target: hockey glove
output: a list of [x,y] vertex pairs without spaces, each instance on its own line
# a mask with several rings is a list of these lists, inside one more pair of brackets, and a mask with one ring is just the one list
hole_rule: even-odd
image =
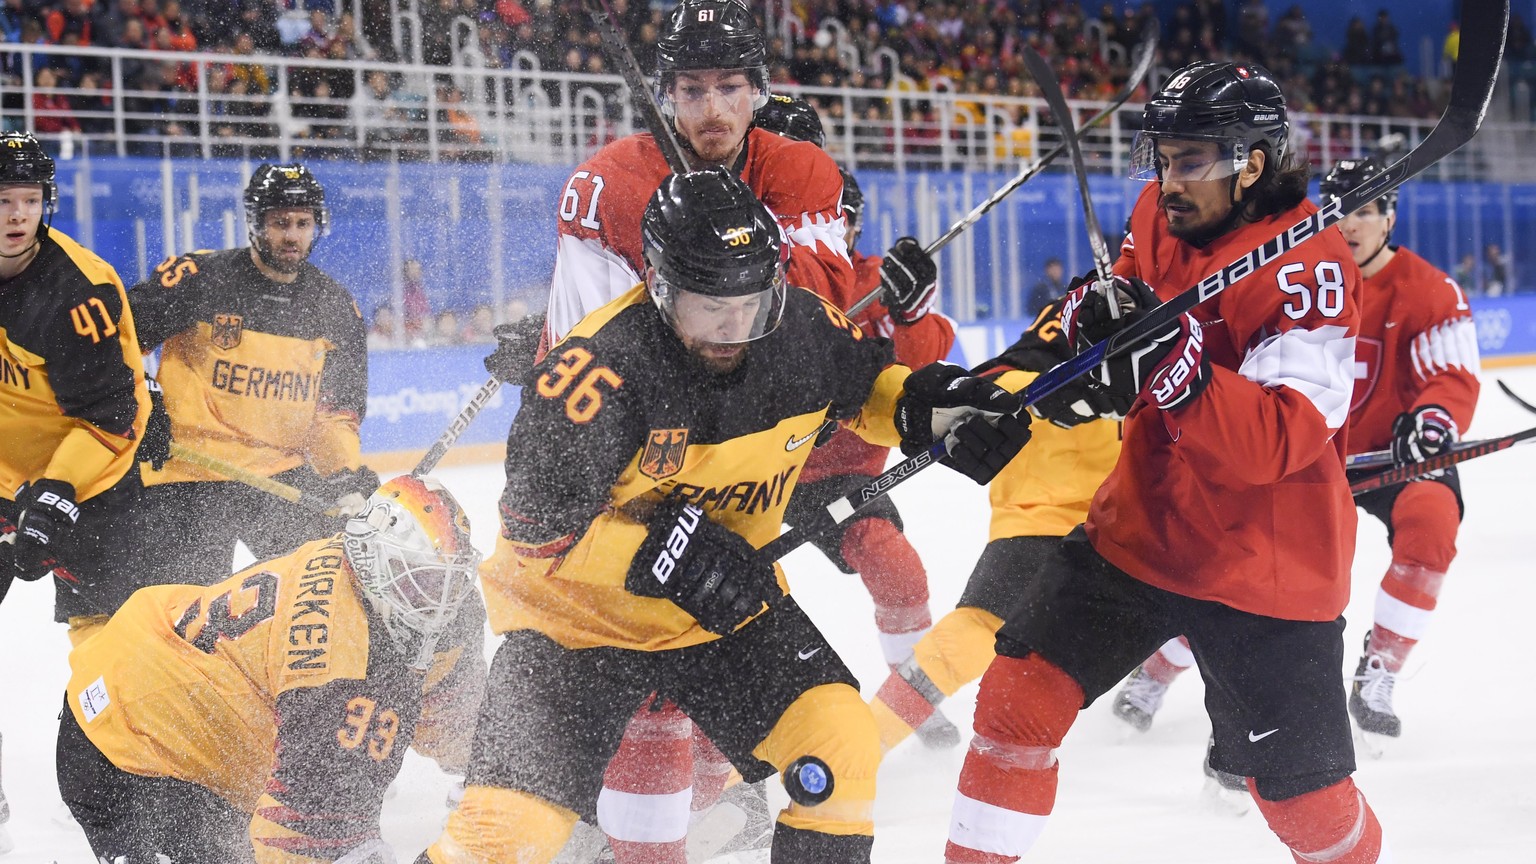
[[151,410],[143,436],[136,453],[137,461],[149,463],[153,470],[159,471],[171,457],[170,449],[172,441],[171,422],[165,406],[163,390],[154,378],[146,378],[151,404]]
[[[1198,322],[1186,312],[1119,356],[1108,359],[1089,374],[1120,415],[1126,414],[1139,395],[1164,411],[1184,407],[1200,395],[1210,380],[1209,365],[1203,354],[1203,332]],[[1112,284],[1122,314],[1117,320],[1110,315],[1109,302],[1094,282],[1079,280],[1070,292],[1062,314],[1062,326],[1079,352],[1122,331],[1159,306],[1161,302],[1147,284],[1136,278],[1115,277]]]
[[483,360],[489,374],[506,384],[521,385],[533,367],[544,329],[546,320],[543,314],[525,316],[517,322],[498,325],[492,331],[497,340],[497,348]]
[[772,601],[782,596],[772,561],[765,558],[741,536],[709,519],[698,507],[671,498],[660,505],[650,519],[648,535],[639,548],[626,575],[626,589],[639,596],[668,599],[695,618],[703,629],[722,636],[730,633]]
[[935,299],[938,273],[936,263],[914,237],[901,237],[886,254],[879,269],[883,291],[882,298],[893,318],[900,324],[912,324],[926,315],[931,309]]
[[79,512],[73,485],[49,478],[22,484],[15,498],[20,513],[16,521],[17,532],[12,561],[16,577],[28,581],[36,581],[57,570],[60,578],[73,582],[73,577],[60,565],[56,552],[77,522]]
[[1023,447],[1030,437],[1028,417],[1019,417],[1020,397],[983,378],[972,376],[959,366],[934,362],[914,372],[904,382],[904,394],[897,404],[894,423],[902,438],[902,451],[909,456],[928,448],[936,438],[953,433],[954,439],[949,442],[949,455],[941,462],[984,485]]
[[[1076,353],[1061,327],[1060,320],[1065,298],[1058,298],[1042,309],[1034,323],[1017,340],[996,359],[1003,366],[1030,372],[1042,373],[1073,358]],[[1063,428],[1069,428],[1104,417],[1117,420],[1122,419],[1106,396],[1089,377],[1081,376],[1067,382],[1057,389],[1038,399],[1030,407],[1031,413]]]
[[377,474],[366,466],[360,466],[357,470],[346,469],[324,478],[327,485],[326,498],[335,500],[339,518],[348,519],[360,513],[366,505],[367,499],[378,489],[380,482]]
[[[1419,407],[1412,411],[1399,414],[1393,421],[1393,439],[1391,447],[1394,464],[1400,466],[1418,463],[1444,452],[1459,440],[1457,425],[1447,410],[1438,405],[1432,404]],[[1445,476],[1446,472],[1442,469],[1414,477],[1415,481]]]

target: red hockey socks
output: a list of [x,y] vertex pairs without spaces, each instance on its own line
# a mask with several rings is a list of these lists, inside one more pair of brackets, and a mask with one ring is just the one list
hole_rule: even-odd
[[609,763],[597,804],[599,825],[608,836],[618,864],[686,864],[686,840],[692,794],[692,722],[675,706],[667,703],[659,710],[653,710],[649,701],[631,719],[616,755]]
[[1412,648],[1426,634],[1447,570],[1456,553],[1455,540],[1459,525],[1459,513],[1453,492],[1441,482],[1408,483],[1394,505],[1391,517],[1393,528],[1393,560],[1377,592],[1373,625],[1367,653],[1380,656],[1388,671],[1396,673],[1400,671]]
[[1291,850],[1296,864],[1374,864],[1382,859],[1383,845],[1382,829],[1375,815],[1349,777],[1331,786],[1282,801],[1267,801],[1255,792],[1253,779],[1248,781],[1254,799],[1272,830]]
[[887,665],[894,669],[912,655],[913,647],[932,625],[926,571],[918,554],[904,534],[887,519],[865,518],[854,523],[845,532],[840,551],[847,564],[859,573],[875,605],[875,616],[882,649]]
[[1142,671],[1155,681],[1165,685],[1171,684],[1178,676],[1192,666],[1195,661],[1186,637],[1180,636],[1170,640],[1162,646],[1142,664]]
[[717,803],[730,781],[734,768],[728,759],[695,724],[692,737],[693,771],[691,809],[695,815],[707,810]]
[[1054,753],[1082,707],[1084,694],[1080,686],[1060,669],[1034,654],[1027,658],[997,657],[982,678],[975,715],[975,732],[961,772],[946,849],[946,864],[1010,864],[1026,853],[1039,836],[1052,809],[1057,787],[1057,764]]

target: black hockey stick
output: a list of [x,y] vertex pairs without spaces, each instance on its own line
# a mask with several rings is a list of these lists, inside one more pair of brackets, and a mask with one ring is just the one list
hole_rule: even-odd
[[1403,483],[1462,462],[1503,450],[1536,437],[1536,427],[1503,436],[1460,445],[1445,453],[1428,458],[1423,461],[1388,469],[1353,482],[1350,487],[1352,494],[1357,496],[1363,493]]
[[647,81],[616,23],[616,16],[608,0],[582,0],[601,38],[608,62],[620,72],[629,90],[632,103],[647,125],[668,165],[674,173],[681,174],[691,170],[691,166],[658,103],[655,94]]
[[[1067,149],[1064,141],[1026,167],[955,223],[942,235],[924,249],[930,258],[955,238],[978,222],[980,218],[1004,199],[1042,171]],[[1083,124],[1082,130],[1096,127],[1115,112],[1133,95],[1144,79],[1153,62],[1158,34],[1158,25],[1153,21],[1146,27],[1133,59],[1132,69],[1125,85],[1109,102],[1106,106]],[[853,304],[845,313],[850,316],[856,315],[879,297],[882,289],[877,288]]]
[[1509,398],[1526,410],[1536,414],[1536,404],[1532,404],[1513,392],[1513,391],[1506,383],[1501,380],[1496,380],[1497,385]]
[[1086,230],[1093,256],[1098,288],[1104,294],[1112,320],[1121,316],[1119,299],[1111,295],[1111,262],[1108,248],[1091,200],[1088,177],[1075,127],[1072,110],[1068,104],[1057,77],[1047,61],[1033,48],[1022,53],[1024,62],[1050,108],[1070,155],[1080,194]]
[[[1102,363],[1110,349],[1118,355],[1196,305],[1228,288],[1232,283],[1341,220],[1347,214],[1402,183],[1466,143],[1477,133],[1496,82],[1509,16],[1508,0],[1465,0],[1461,28],[1468,45],[1496,46],[1495,50],[1470,54],[1458,64],[1449,104],[1436,126],[1416,149],[1367,183],[1331,202],[1319,211],[1156,309],[1108,341],[1095,344],[1077,357],[1043,373],[1023,394],[1026,407]],[[859,510],[947,454],[947,442],[941,439],[832,503],[808,525],[787,532],[763,547],[772,558],[780,557],[813,536],[848,520]]]

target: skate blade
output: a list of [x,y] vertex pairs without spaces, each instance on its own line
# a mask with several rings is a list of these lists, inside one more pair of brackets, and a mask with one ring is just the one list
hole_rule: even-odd
[[1396,741],[1393,737],[1365,731],[1356,727],[1355,732],[1356,751],[1372,759],[1381,759]]
[[1201,796],[1203,808],[1214,814],[1229,817],[1241,817],[1248,813],[1252,806],[1252,798],[1247,792],[1229,789],[1223,786],[1214,778],[1207,777]]

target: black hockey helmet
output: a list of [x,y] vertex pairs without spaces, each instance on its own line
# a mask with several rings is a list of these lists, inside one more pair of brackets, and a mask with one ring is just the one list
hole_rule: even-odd
[[862,191],[855,177],[845,169],[839,168],[843,184],[841,203],[846,222],[847,247],[851,251],[856,244],[861,231],[865,203]]
[[1277,169],[1284,163],[1289,130],[1284,95],[1269,72],[1259,65],[1228,62],[1197,62],[1175,72],[1143,107],[1143,127],[1133,143],[1130,175],[1132,179],[1160,180],[1155,142],[1160,138],[1215,141],[1223,145],[1223,153],[1231,159],[1213,168],[1210,175],[1199,179],[1220,179],[1241,170],[1253,149],[1263,144],[1268,154],[1268,163]]
[[[1340,160],[1320,182],[1320,196],[1325,199],[1338,198],[1380,174],[1400,156],[1404,145],[1400,134],[1381,139],[1374,151],[1365,157]],[[1395,187],[1376,198],[1381,214],[1387,215],[1395,211],[1399,190]]]
[[811,104],[802,99],[779,94],[768,96],[766,104],[756,110],[754,117],[754,126],[794,140],[813,143],[819,148],[825,148],[825,134],[818,112]]
[[55,163],[30,132],[7,132],[0,135],[0,185],[39,185],[42,190],[45,219],[51,217],[57,208],[58,198]]
[[[742,180],[720,167],[667,177],[649,201],[642,217],[641,229],[644,259],[654,271],[647,282],[653,300],[679,335],[719,344],[745,343],[769,334],[779,324],[785,301],[788,249],[775,218]],[[737,302],[723,304],[736,311],[749,307],[754,313],[752,321],[722,331],[690,312],[697,305],[695,294],[707,298],[752,298],[757,304]]]
[[330,231],[330,213],[325,204],[324,189],[316,177],[302,164],[280,165],[262,164],[254,171],[243,196],[249,241],[268,266],[277,266],[270,257],[262,231],[265,214],[273,210],[292,209],[310,209],[314,214],[316,225],[315,244]]
[[657,47],[657,75],[663,111],[673,111],[670,94],[677,71],[720,69],[744,71],[758,92],[753,108],[760,108],[766,103],[768,92],[767,50],[763,35],[752,13],[743,0],[681,0],[674,9]]

